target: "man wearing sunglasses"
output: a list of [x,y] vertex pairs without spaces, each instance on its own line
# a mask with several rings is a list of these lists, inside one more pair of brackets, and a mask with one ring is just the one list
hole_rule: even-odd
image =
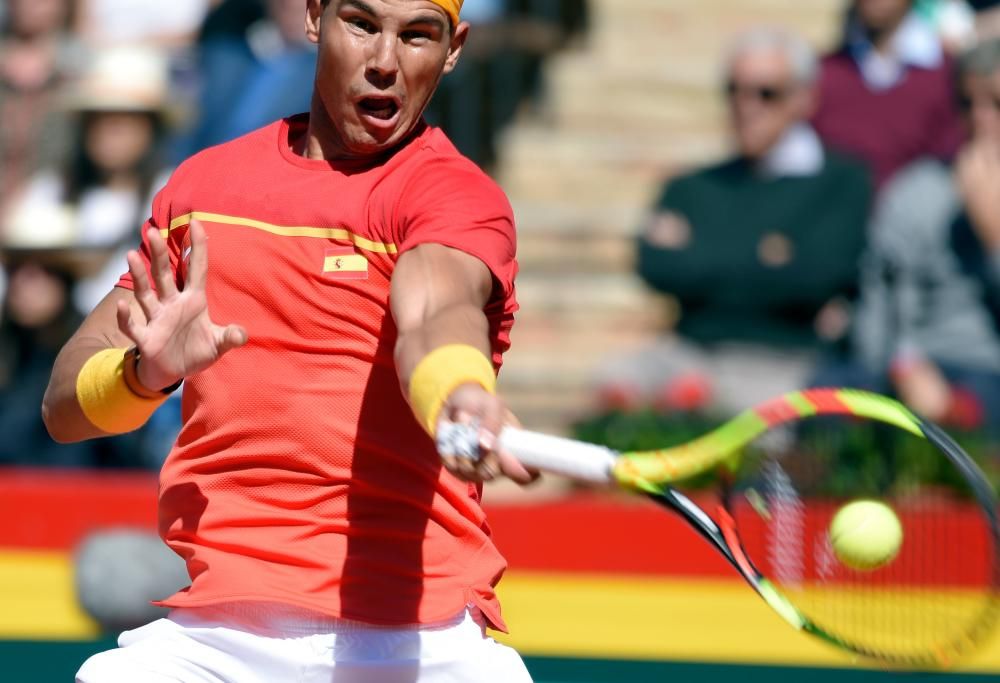
[[727,61],[724,89],[736,155],[725,162],[668,181],[639,242],[639,274],[654,288],[671,296],[678,314],[675,331],[635,357],[616,360],[600,372],[599,387],[607,403],[652,401],[666,408],[689,409],[718,398],[717,407],[728,412],[802,385],[811,369],[816,350],[843,333],[843,321],[835,302],[849,292],[856,281],[855,264],[862,247],[871,184],[862,165],[827,151],[808,122],[814,107],[815,57],[810,47],[799,37],[779,30],[759,29],[738,38]]
[[893,390],[923,415],[953,427],[975,429],[1000,424],[1000,38],[981,44],[960,58],[958,66],[959,100],[969,135],[952,168],[933,160],[922,160],[902,170],[884,188],[873,215],[871,252],[864,261],[862,294],[855,334],[862,374],[847,381],[883,391]]

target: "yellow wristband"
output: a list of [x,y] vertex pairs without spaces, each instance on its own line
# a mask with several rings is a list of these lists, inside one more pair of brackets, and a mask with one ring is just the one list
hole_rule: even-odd
[[167,396],[148,398],[137,395],[126,384],[124,374],[126,349],[113,348],[100,351],[86,361],[77,378],[76,393],[78,402],[85,416],[96,427],[109,434],[119,434],[135,430],[143,425],[157,408],[166,400]]
[[478,383],[491,393],[495,393],[496,379],[493,363],[473,346],[461,344],[451,344],[436,348],[425,356],[418,364],[412,373],[409,385],[409,401],[414,413],[424,428],[431,436],[435,435],[438,417],[445,402],[454,389],[465,383]]

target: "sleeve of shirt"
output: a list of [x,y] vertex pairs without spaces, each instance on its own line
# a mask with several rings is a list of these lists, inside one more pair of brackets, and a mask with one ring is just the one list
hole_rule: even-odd
[[516,236],[512,209],[502,190],[491,179],[470,163],[460,159],[441,158],[425,164],[403,190],[399,205],[401,236],[400,254],[421,244],[434,243],[460,250],[481,260],[490,270],[506,298],[512,295],[517,271],[516,254]]
[[[155,195],[153,202],[152,214],[145,222],[141,231],[141,241],[138,251],[141,257],[151,284],[155,288],[155,283],[151,271],[151,252],[147,233],[150,228],[158,230],[167,240],[170,265],[177,287],[182,288],[182,279],[179,275],[180,251],[181,245],[173,236],[165,234],[166,229],[170,226],[171,219],[169,209],[170,205],[169,196],[171,186],[169,181],[166,186]],[[120,278],[116,286],[134,291],[134,283],[131,275],[127,270]]]

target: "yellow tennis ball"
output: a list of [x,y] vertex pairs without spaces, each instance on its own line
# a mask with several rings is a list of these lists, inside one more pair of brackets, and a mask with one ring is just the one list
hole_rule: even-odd
[[899,519],[889,506],[873,500],[859,500],[850,503],[839,509],[832,520],[829,533],[832,547],[837,557],[844,565],[857,570],[871,570],[884,566],[895,558],[899,551],[903,540],[902,526]]

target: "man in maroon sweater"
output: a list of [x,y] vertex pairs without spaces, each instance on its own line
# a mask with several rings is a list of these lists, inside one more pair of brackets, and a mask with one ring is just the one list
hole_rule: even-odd
[[879,187],[897,170],[922,156],[950,160],[956,152],[961,139],[961,128],[953,97],[952,66],[934,30],[912,11],[913,0],[854,0],[846,21],[844,41],[840,48],[822,61],[819,105],[813,124],[824,142],[834,149],[851,154],[867,162]]

